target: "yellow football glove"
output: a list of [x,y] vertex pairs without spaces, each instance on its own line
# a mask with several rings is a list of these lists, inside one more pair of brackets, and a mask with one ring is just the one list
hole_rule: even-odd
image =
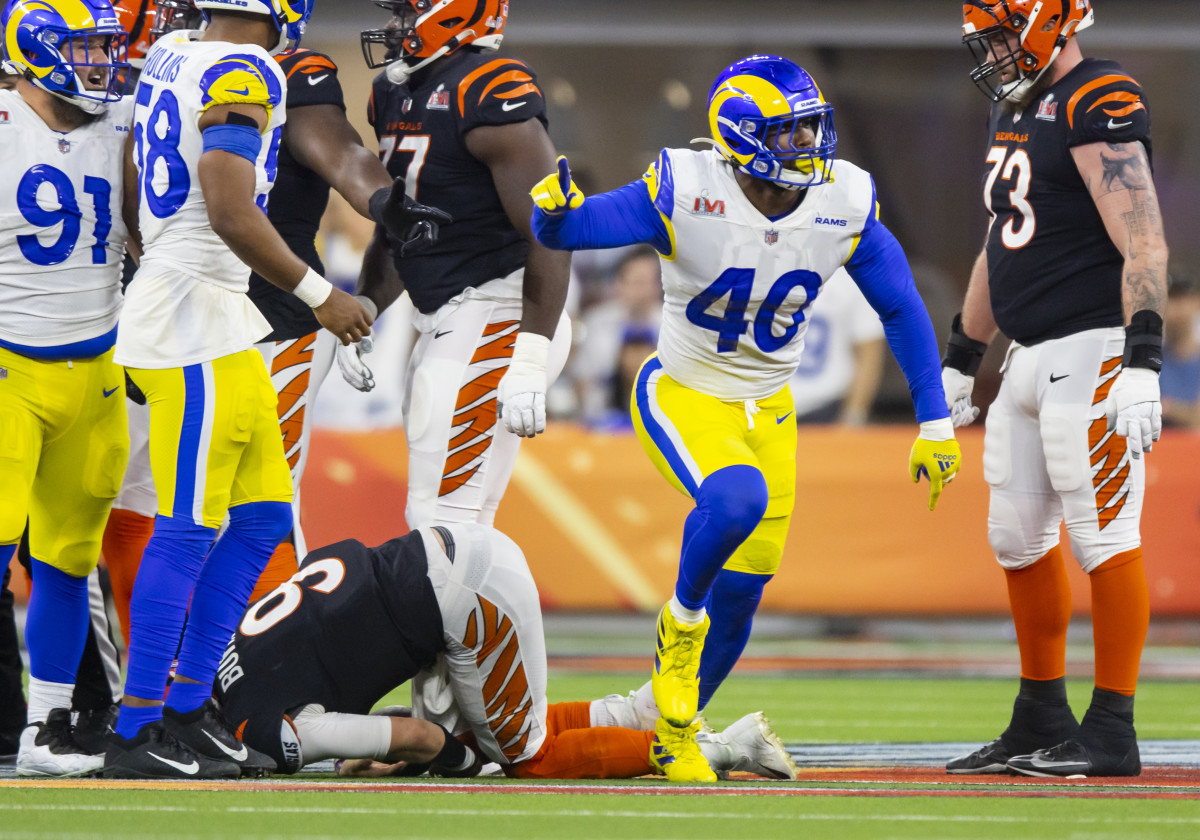
[[929,511],[935,509],[944,485],[954,478],[961,464],[961,451],[954,437],[952,422],[948,419],[922,422],[919,435],[912,448],[910,456],[910,478],[917,484],[923,475],[930,480]]
[[584,195],[574,183],[571,178],[568,162],[565,156],[558,156],[557,161],[558,169],[556,173],[547,176],[535,185],[531,191],[531,196],[536,206],[548,215],[557,215],[577,208],[584,202]]

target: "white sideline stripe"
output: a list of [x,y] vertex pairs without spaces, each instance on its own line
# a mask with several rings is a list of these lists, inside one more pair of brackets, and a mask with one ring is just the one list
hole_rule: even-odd
[[603,576],[640,609],[656,611],[663,603],[652,584],[628,554],[599,520],[577,498],[566,486],[546,469],[535,456],[530,455],[527,446],[517,460],[512,478],[538,507],[554,521],[558,522],[563,533]]
[[[612,817],[627,819],[663,818],[713,820],[745,820],[747,815],[722,812],[668,811],[626,811],[569,809],[546,811],[533,807],[527,810],[512,809],[406,808],[392,808],[234,807],[215,809],[188,807],[117,805],[16,805],[0,804],[0,811],[164,812],[294,814],[463,816],[474,817],[501,816]],[[1064,816],[1004,816],[921,814],[817,814],[798,812],[781,814],[755,814],[753,819],[783,821],[813,820],[835,822],[839,821],[1002,823],[1121,825],[1135,821],[1139,824],[1177,825],[1200,825],[1200,818],[1175,818],[1132,816],[1128,819]]]

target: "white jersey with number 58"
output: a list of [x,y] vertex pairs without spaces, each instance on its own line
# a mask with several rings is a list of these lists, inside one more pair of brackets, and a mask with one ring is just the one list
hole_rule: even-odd
[[257,105],[266,109],[269,121],[256,162],[255,198],[263,212],[277,173],[279,148],[285,119],[286,79],[275,61],[261,47],[217,41],[199,41],[197,32],[179,32],[159,39],[149,53],[137,87],[133,129],[140,201],[139,222],[145,252],[138,272],[127,291],[126,312],[118,338],[117,360],[132,367],[163,368],[197,363],[244,350],[269,332],[269,325],[246,296],[250,270],[211,228],[199,177],[199,163],[205,147],[198,121],[210,107],[229,104]]
[[832,181],[809,189],[799,207],[782,218],[767,219],[750,203],[735,179],[733,170],[715,151],[665,149],[645,177],[653,202],[663,217],[673,244],[673,254],[663,256],[664,311],[657,352],[666,374],[694,390],[728,401],[765,398],[784,388],[800,361],[806,324],[805,314],[826,279],[848,261],[868,220],[876,213],[873,184],[868,173],[845,161],[835,161]]

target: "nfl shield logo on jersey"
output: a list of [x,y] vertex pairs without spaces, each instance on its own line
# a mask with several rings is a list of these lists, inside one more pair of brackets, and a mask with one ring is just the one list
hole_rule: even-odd
[[767,245],[773,246],[778,242],[779,234],[777,230],[771,229],[764,233],[764,240]]
[[71,142],[65,139],[59,139],[58,144],[58,150],[64,155],[68,154],[71,150]]
[[0,380],[4,380],[8,378],[8,372],[7,368],[0,367]]

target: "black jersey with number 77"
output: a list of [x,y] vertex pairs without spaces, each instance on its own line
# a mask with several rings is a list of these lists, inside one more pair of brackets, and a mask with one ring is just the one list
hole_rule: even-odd
[[464,138],[472,129],[538,120],[546,125],[545,102],[533,71],[520,60],[466,49],[435,62],[404,85],[393,85],[383,73],[375,79],[367,113],[379,142],[381,157],[392,176],[406,176],[408,194],[421,203],[441,208],[454,218],[453,224],[442,226],[436,246],[398,262],[398,270],[417,310],[430,314],[464,290],[507,275],[524,266],[529,245],[508,219],[488,167],[469,152]]
[[990,115],[984,199],[993,217],[986,246],[991,303],[996,322],[1003,334],[1026,346],[1090,329],[1124,325],[1121,292],[1124,258],[1112,241],[1071,154],[1071,148],[1092,143],[1122,144],[1140,141],[1150,154],[1150,119],[1147,100],[1140,86],[1116,62],[1085,59],[1019,112],[1004,103],[994,106]]

